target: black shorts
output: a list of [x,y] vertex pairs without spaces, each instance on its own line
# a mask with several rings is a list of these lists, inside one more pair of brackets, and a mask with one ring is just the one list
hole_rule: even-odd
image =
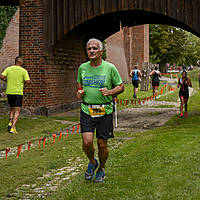
[[93,134],[96,128],[96,138],[105,139],[112,138],[114,137],[113,132],[113,114],[106,115],[102,117],[93,118],[89,115],[85,113],[81,110],[80,117],[80,119],[81,133],[88,132],[92,132]]
[[188,91],[182,92],[184,91],[179,91],[179,95],[180,99],[182,96],[184,99],[184,101],[188,101],[189,97],[189,92]]
[[159,81],[152,81],[152,86],[155,87],[159,87]]
[[7,96],[8,102],[10,107],[22,107],[23,95],[15,95],[7,94]]
[[139,80],[132,80],[132,83],[135,88],[138,88],[139,84]]

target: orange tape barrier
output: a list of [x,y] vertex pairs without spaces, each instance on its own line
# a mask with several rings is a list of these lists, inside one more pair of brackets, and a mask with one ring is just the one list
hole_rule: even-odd
[[[120,99],[116,99],[118,100],[116,101],[118,106],[128,106],[129,104],[134,105],[140,104],[139,105],[145,104],[145,102],[151,101],[156,98],[154,97],[156,96],[150,96],[148,97],[144,97],[146,98],[136,100],[134,101],[133,99],[129,100],[129,99],[124,100]],[[167,84],[160,88],[160,91],[158,91],[158,94],[161,95],[168,91],[171,92],[169,91],[174,91],[178,89],[176,86],[175,88]]]
[[[66,129],[66,133],[65,131],[60,131],[59,137],[58,140],[59,142],[62,138],[63,133],[67,134],[66,135],[66,137],[67,139],[70,133],[71,135],[76,133],[78,134],[80,130],[80,123],[76,124],[78,125],[73,125],[73,126]],[[23,145],[24,145],[28,144],[27,151],[29,151],[34,141],[29,141],[28,143],[22,144],[21,144],[14,148],[17,148],[17,159],[18,159],[21,153]],[[40,145],[42,141],[43,147],[44,148],[45,148],[47,137],[46,137],[41,138],[43,137],[40,138],[36,140],[34,140],[38,142],[38,148],[41,149],[41,146]],[[6,161],[8,159],[8,155],[11,149],[10,147],[5,148],[7,149],[0,150],[1,151],[5,151],[5,157]],[[48,137],[53,137],[52,145],[53,144],[55,144],[56,140],[56,136],[59,135],[55,133],[51,134],[47,133],[50,135]]]
[[6,149],[6,155],[5,159],[7,160],[7,155],[10,150],[10,148],[8,146]]

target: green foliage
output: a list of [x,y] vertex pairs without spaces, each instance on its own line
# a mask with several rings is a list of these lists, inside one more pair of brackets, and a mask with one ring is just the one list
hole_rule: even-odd
[[185,49],[187,39],[187,35],[188,36],[184,30],[174,27],[165,25],[155,24],[151,24],[150,27],[150,60],[152,63],[156,63],[160,64],[162,70],[166,63],[171,63],[171,65],[174,63],[180,63],[181,61],[184,62],[183,57]]
[[17,6],[0,6],[0,49],[2,46],[3,40],[5,36],[8,25],[12,17],[16,11],[17,10]]
[[184,47],[183,57],[184,59],[185,65],[189,66],[190,65],[194,65],[194,67],[197,63],[197,59],[198,61],[200,58],[200,38],[199,38],[196,36],[190,33],[186,32],[187,38],[186,43]]

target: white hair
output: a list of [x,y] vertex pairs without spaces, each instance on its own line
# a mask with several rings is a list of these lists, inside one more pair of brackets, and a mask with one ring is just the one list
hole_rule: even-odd
[[89,41],[87,43],[86,48],[91,41],[95,41],[98,42],[100,49],[101,50],[103,50],[103,43],[99,40],[95,38],[93,38],[89,39]]

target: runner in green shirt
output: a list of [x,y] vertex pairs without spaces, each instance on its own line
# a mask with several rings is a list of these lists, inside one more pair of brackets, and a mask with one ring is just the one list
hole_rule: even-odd
[[23,63],[23,59],[20,57],[16,57],[15,61],[15,65],[9,67],[4,70],[0,77],[3,81],[7,82],[6,94],[7,94],[8,101],[10,108],[9,118],[8,131],[11,133],[17,133],[16,128],[16,124],[18,120],[20,112],[22,106],[23,94],[24,83],[30,83],[30,79],[27,70],[21,67]]
[[[103,46],[100,40],[94,39],[90,39],[87,44],[86,48],[89,60],[88,62],[84,63],[79,67],[77,81],[77,85],[78,89],[77,93],[77,97],[82,100],[81,107],[81,117],[80,115],[81,130],[83,142],[83,149],[90,162],[89,161],[88,167],[85,173],[85,180],[93,180],[96,182],[103,182],[105,174],[105,164],[109,154],[107,143],[108,138],[113,138],[113,118],[112,114],[113,110],[112,96],[115,96],[120,93],[124,91],[124,86],[121,78],[118,71],[114,65],[103,60],[102,61]],[[94,156],[94,151],[95,151],[93,143],[94,133],[96,129],[96,134],[98,149],[99,163]]]

